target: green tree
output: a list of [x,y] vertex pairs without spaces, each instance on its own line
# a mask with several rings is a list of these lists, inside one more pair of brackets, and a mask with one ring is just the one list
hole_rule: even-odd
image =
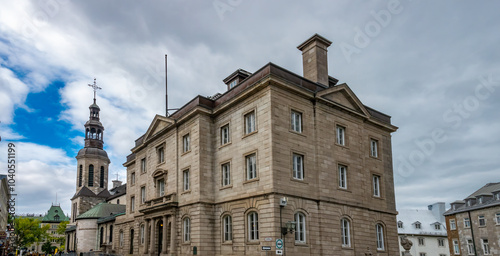
[[15,226],[15,234],[17,238],[17,242],[18,246],[23,247],[27,247],[36,242],[40,242],[41,241],[48,236],[47,231],[50,227],[46,225],[41,226],[41,221],[37,219],[28,217],[21,217],[14,220]]
[[56,247],[51,245],[51,242],[50,241],[46,241],[43,245],[42,243],[42,251],[46,253],[44,254],[50,254],[54,252]]
[[57,228],[56,233],[60,236],[51,237],[51,239],[53,239],[57,241],[62,247],[60,248],[64,247],[66,240],[65,231],[69,222],[70,221],[64,221],[60,222]]

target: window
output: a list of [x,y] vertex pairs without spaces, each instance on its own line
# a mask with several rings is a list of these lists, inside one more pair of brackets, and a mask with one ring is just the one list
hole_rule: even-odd
[[486,218],[485,220],[484,215],[479,215],[478,218],[479,222],[479,226],[482,227],[486,225]]
[[232,241],[232,217],[229,215],[227,215],[223,217],[223,227],[224,237],[224,241]]
[[141,204],[144,204],[146,200],[146,191],[144,186],[142,187],[141,188]]
[[453,240],[453,247],[454,253],[455,255],[459,255],[460,253],[459,244],[458,240]]
[[495,217],[496,221],[496,224],[499,225],[500,225],[500,213],[496,213]]
[[109,237],[109,242],[111,243],[113,240],[113,225],[110,225],[109,232],[110,232]]
[[481,239],[482,246],[484,255],[488,255],[490,254],[490,250],[489,246],[488,239]]
[[186,191],[190,190],[189,173],[189,169],[183,171],[183,190]]
[[257,212],[250,212],[247,217],[248,219],[247,226],[248,224],[248,240],[251,241],[255,241],[259,239],[259,231],[258,220],[258,216]]
[[450,230],[454,230],[458,228],[457,227],[456,223],[454,219],[450,220]]
[[342,246],[345,247],[349,247],[351,246],[350,231],[350,222],[348,219],[344,218],[342,219],[341,220],[341,230]]
[[105,175],[104,166],[101,166],[100,171],[100,188],[104,188],[105,179],[104,177]]
[[418,244],[422,246],[426,244],[425,243],[424,238],[418,238]]
[[117,204],[120,204],[120,200],[118,198],[117,200]]
[[244,116],[245,124],[245,134],[249,134],[255,131],[256,130],[255,121],[255,112],[253,111]]
[[338,165],[339,179],[339,188],[346,189],[347,189],[347,167],[342,165]]
[[468,218],[464,218],[464,228],[470,228],[470,219]]
[[83,167],[84,166],[80,165],[79,170],[79,187],[83,186],[82,185],[82,183],[83,169],[82,171]]
[[190,220],[189,218],[185,218],[183,221],[183,241],[185,242],[189,242],[190,240]]
[[187,134],[183,136],[183,153],[190,151],[190,134]]
[[415,225],[415,229],[421,229],[421,223],[420,222],[416,222]]
[[256,161],[256,155],[254,152],[253,154],[247,155],[246,158],[246,166],[247,180],[249,180],[257,178]]
[[145,227],[143,223],[140,227],[140,243],[143,244],[144,244],[145,240]]
[[436,230],[440,230],[441,229],[441,225],[439,223],[435,223],[437,224],[434,224],[434,226]]
[[94,173],[94,167],[93,165],[89,165],[88,181],[88,187],[93,187]]
[[292,109],[291,114],[291,129],[296,132],[301,133],[302,133],[302,114],[299,112],[293,111]]
[[131,175],[131,184],[134,185],[135,183],[135,178],[136,180],[135,173],[136,172],[132,172]]
[[381,224],[377,224],[376,226],[377,244],[377,250],[379,250],[383,251],[385,249],[384,240],[384,229],[382,225]]
[[402,221],[398,221],[397,225],[399,229],[400,228],[403,228],[403,222]]
[[146,171],[146,158],[142,158],[144,159],[141,159],[141,173],[145,173]]
[[341,126],[337,126],[336,129],[336,140],[337,144],[344,146],[345,144],[345,128]]
[[221,127],[221,145],[223,145],[229,143],[230,141],[229,124],[228,124]]
[[134,212],[135,208],[135,197],[133,196],[129,199],[131,200],[130,211],[133,212]]
[[157,180],[157,192],[158,196],[164,196],[165,192],[165,183],[164,179],[161,179]]
[[299,154],[295,154],[294,152],[293,157],[293,177],[294,179],[303,180],[304,178],[304,169],[303,162],[304,156]]
[[370,142],[370,155],[373,157],[377,158],[378,156],[378,141],[373,139],[371,139]]
[[119,237],[119,244],[121,248],[123,246],[124,238],[124,234],[122,230],[120,230]]
[[163,163],[165,161],[164,154],[164,149],[163,147],[159,147],[157,153],[158,163]]
[[426,256],[426,253],[419,253],[419,256]]
[[227,186],[231,184],[231,176],[230,167],[230,163],[224,163],[226,164],[222,164],[221,168],[222,176],[222,186]]
[[236,86],[238,82],[238,80],[233,80],[229,85],[229,89],[230,89]]
[[478,204],[482,204],[483,202],[483,197],[479,197],[478,202]]
[[296,225],[295,236],[295,242],[298,243],[305,243],[306,241],[306,221],[305,216],[304,214],[299,212],[295,214],[295,221]]
[[472,239],[468,239],[467,242],[467,247],[468,255],[474,255],[474,247]]
[[380,197],[380,176],[376,175],[373,175],[373,196],[378,197]]
[[495,196],[495,198],[496,200],[500,200],[500,193],[496,193]]
[[445,245],[445,240],[443,239],[438,239],[438,246],[440,247],[444,247]]

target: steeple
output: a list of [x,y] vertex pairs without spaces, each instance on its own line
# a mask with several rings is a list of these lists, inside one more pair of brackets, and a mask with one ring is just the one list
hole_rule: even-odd
[[90,114],[89,119],[85,125],[85,147],[96,148],[103,149],[103,136],[104,128],[99,120],[100,120],[99,115],[100,109],[96,102],[96,91],[101,88],[97,86],[95,77],[94,79],[94,83],[87,85],[93,88],[94,92],[93,104],[89,105]]

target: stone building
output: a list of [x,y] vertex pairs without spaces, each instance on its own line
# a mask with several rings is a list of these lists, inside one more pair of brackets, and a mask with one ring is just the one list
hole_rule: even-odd
[[500,182],[496,183],[489,183],[473,193],[463,200],[459,200],[451,203],[451,208],[444,213],[447,225],[448,239],[450,246],[450,255],[500,255]]
[[[57,230],[60,223],[64,221],[69,221],[69,217],[66,216],[63,211],[59,204],[52,204],[50,208],[47,212],[43,217],[39,217],[42,226],[49,225],[49,229],[47,231],[49,234],[49,238],[48,238],[51,243],[51,245],[57,248],[61,248],[61,242],[56,239],[64,235],[62,235],[57,233]],[[42,246],[46,239],[40,243],[34,244],[31,247],[31,251],[35,252],[42,253]]]
[[[398,228],[398,232],[400,239],[405,236],[413,243],[410,253],[415,256],[449,256],[449,248],[447,238],[445,219],[443,215],[445,211],[445,203],[439,202],[428,206],[428,210],[412,209],[408,209],[398,210],[397,222]],[[400,250],[401,252],[405,251],[400,244]]]
[[[297,75],[272,63],[267,64],[252,74],[240,69],[224,80],[228,91],[209,97],[197,96],[170,116],[157,115],[143,136],[137,139],[124,165],[127,169],[127,209],[125,214],[116,217],[113,245],[119,253],[125,255],[263,255],[262,246],[271,246],[271,253],[275,255],[276,239],[283,238],[286,255],[363,255],[367,250],[378,255],[399,255],[392,162],[391,133],[397,131],[389,116],[364,105],[347,85],[328,75],[327,48],[332,42],[316,34],[297,47],[302,51],[304,76]],[[290,227],[284,235],[282,230],[288,223]]]

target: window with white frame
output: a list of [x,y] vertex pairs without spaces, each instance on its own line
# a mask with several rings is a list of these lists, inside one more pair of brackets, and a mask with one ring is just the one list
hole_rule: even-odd
[[306,241],[306,219],[304,214],[300,212],[299,212],[295,214],[295,221],[296,225],[295,236],[295,242],[298,243],[305,243]]
[[228,124],[226,125],[225,125],[220,128],[221,140],[221,145],[224,145],[230,142],[230,135],[229,124]]
[[157,192],[158,196],[164,196],[165,194],[165,180],[163,179],[158,179],[157,182]]
[[500,193],[496,193],[495,196],[495,198],[496,200],[500,200]]
[[480,215],[478,216],[479,226],[482,227],[486,225],[486,220],[484,216],[485,215]]
[[345,145],[345,127],[337,125],[336,128],[336,143],[343,146]]
[[438,246],[440,247],[444,247],[445,245],[445,240],[443,239],[438,239]]
[[459,243],[458,240],[453,240],[453,250],[455,255],[459,255],[460,253]]
[[472,239],[468,239],[467,242],[467,247],[468,255],[474,255],[474,245]]
[[402,221],[398,221],[397,225],[399,229],[400,228],[403,228],[403,222]]
[[441,229],[441,225],[439,223],[435,223],[434,226],[435,230],[440,230]]
[[238,80],[236,80],[232,81],[229,85],[229,89],[230,89],[236,86],[238,82]]
[[468,218],[464,218],[464,228],[470,228],[470,219]]
[[256,154],[254,153],[249,155],[248,155],[245,157],[246,161],[246,174],[247,180],[251,180],[257,178],[256,159]]
[[373,157],[377,158],[378,156],[378,141],[374,139],[371,139],[370,142],[370,155]]
[[227,186],[231,184],[231,167],[229,162],[221,165],[222,179],[222,186]]
[[145,227],[143,223],[140,227],[140,243],[143,244],[144,244],[145,240]]
[[293,153],[293,177],[294,179],[303,180],[304,178],[304,156],[299,154]]
[[146,190],[144,186],[142,187],[141,188],[141,193],[140,191],[141,195],[141,204],[144,204],[146,200]]
[[291,130],[296,131],[294,132],[302,133],[302,113],[292,110],[291,113]]
[[481,239],[482,247],[484,256],[485,255],[489,255],[490,253],[490,249],[488,239]]
[[483,202],[483,197],[479,197],[478,200],[478,204],[482,204]]
[[164,148],[165,147],[159,147],[157,151],[158,164],[159,163],[163,163],[165,161]]
[[351,247],[350,227],[350,221],[346,218],[342,218],[341,221],[341,232],[342,246],[345,247]]
[[135,183],[135,178],[136,180],[135,173],[136,172],[132,172],[131,175],[131,185],[134,185]]
[[500,225],[500,213],[496,213],[495,216],[496,224],[499,225]]
[[251,241],[255,241],[259,240],[259,233],[258,216],[257,212],[250,212],[247,217],[248,233],[248,240]]
[[376,175],[373,175],[373,196],[378,197],[380,197],[380,176]]
[[190,151],[190,134],[187,134],[183,136],[183,153]]
[[190,173],[189,169],[183,171],[183,190],[186,191],[190,190]]
[[449,220],[450,226],[450,230],[456,230],[456,223],[455,219],[451,219]]
[[141,167],[141,173],[145,173],[146,171],[146,158],[142,158],[141,160],[141,164],[140,169]]
[[224,241],[232,241],[232,217],[229,215],[225,215],[223,218],[223,227],[224,237]]
[[347,189],[347,167],[343,165],[338,165],[339,181],[339,188],[346,189]]
[[245,134],[249,134],[255,131],[256,130],[255,119],[255,111],[251,111],[253,112],[248,113],[244,116],[245,128]]
[[381,224],[377,224],[376,226],[377,244],[377,250],[382,251],[385,249],[384,238],[384,229],[382,225]]
[[420,222],[416,222],[415,224],[414,222],[415,228],[416,229],[421,229],[421,223]]
[[421,246],[425,245],[425,241],[424,238],[418,238],[418,244]]
[[129,199],[131,200],[130,211],[133,212],[134,212],[135,208],[135,196],[133,196]]
[[190,229],[191,227],[190,222],[190,218],[184,218],[183,223],[183,241],[185,242],[189,242],[190,240]]

